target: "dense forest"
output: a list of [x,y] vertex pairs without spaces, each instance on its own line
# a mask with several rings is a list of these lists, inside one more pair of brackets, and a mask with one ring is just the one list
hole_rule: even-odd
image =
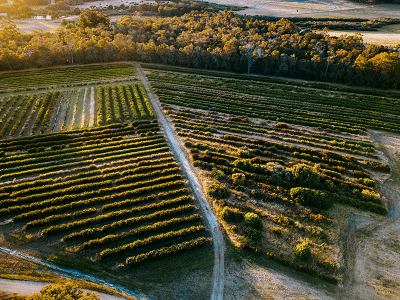
[[12,21],[3,21],[0,30],[0,70],[12,70],[60,65],[81,64],[116,61],[129,61],[133,60],[197,68],[231,71],[240,73],[247,72],[250,68],[251,73],[282,76],[390,88],[399,88],[400,76],[400,45],[390,49],[382,46],[364,45],[360,35],[351,36],[331,37],[325,32],[313,32],[309,30],[302,30],[288,20],[284,19],[274,22],[252,18],[237,17],[231,10],[218,13],[193,11],[180,17],[143,17],[123,16],[117,24],[110,24],[109,18],[93,9],[83,11],[77,24],[70,24],[54,33],[46,32],[35,32],[31,34],[21,34]]

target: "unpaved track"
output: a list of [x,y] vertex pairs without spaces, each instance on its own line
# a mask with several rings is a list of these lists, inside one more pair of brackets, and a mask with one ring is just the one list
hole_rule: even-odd
[[55,270],[58,274],[80,279],[87,280],[107,286],[113,288],[119,292],[125,293],[131,296],[135,297],[139,299],[152,300],[152,299],[142,295],[129,290],[119,285],[110,283],[103,280],[87,274],[85,274],[75,270],[62,268],[50,263],[48,263],[30,256],[25,255],[23,254],[6,248],[0,247],[0,251],[18,257],[31,261]]
[[89,123],[89,127],[93,127],[94,126],[95,116],[95,101],[94,92],[94,88],[92,85],[91,89],[90,100],[90,112]]
[[155,112],[164,129],[166,137],[169,141],[173,150],[175,153],[188,178],[191,185],[198,199],[211,230],[213,240],[214,254],[214,261],[213,284],[211,296],[211,300],[223,300],[224,278],[224,245],[222,233],[219,227],[218,222],[206,199],[201,186],[191,166],[179,144],[172,128],[171,124],[169,124],[160,108],[157,96],[152,93],[151,92],[149,84],[140,66],[137,66],[137,69],[139,78],[145,87]]

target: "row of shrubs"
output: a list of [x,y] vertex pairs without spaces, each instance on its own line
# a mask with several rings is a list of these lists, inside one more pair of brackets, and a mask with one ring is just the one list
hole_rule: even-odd
[[73,213],[59,214],[50,216],[42,219],[38,219],[33,221],[28,222],[25,227],[28,229],[41,226],[46,225],[53,223],[57,223],[57,222],[80,217],[92,214],[96,212],[96,208],[87,208],[89,209],[85,209],[77,211]]
[[[0,209],[0,215],[6,215],[11,213],[15,213],[39,208],[43,207],[44,208],[57,204],[65,203],[73,199],[81,196],[80,192],[85,192],[85,194],[93,194],[92,190],[97,190],[108,186],[111,187],[113,183],[110,179],[105,181],[97,182],[78,185],[67,188],[46,193],[39,194],[35,194],[28,196],[15,199],[9,199],[1,201],[3,206],[9,205],[5,208]],[[27,203],[32,202],[34,203],[19,205],[21,203]],[[50,200],[39,201],[44,199],[48,199]],[[99,190],[105,190],[104,188]]]
[[167,220],[148,225],[146,225],[133,229],[129,231],[111,235],[108,235],[98,239],[93,239],[83,243],[81,248],[92,248],[115,242],[124,239],[147,233],[155,233],[164,230],[168,228],[177,226],[183,224],[196,222],[202,220],[201,216],[197,214],[193,214],[193,215],[185,217],[174,218]]
[[193,249],[201,247],[207,244],[210,244],[212,240],[210,238],[200,237],[199,238],[177,244],[167,247],[165,247],[131,257],[127,258],[125,262],[125,266],[132,266],[164,257],[174,255],[192,250]]
[[[54,204],[62,201],[69,202],[68,204],[52,206],[40,209],[35,210],[15,216],[13,219],[15,221],[19,221],[31,219],[35,219],[42,216],[47,216],[55,213],[64,211],[70,209],[75,209],[87,206],[108,202],[118,199],[131,196],[137,196],[158,190],[180,186],[184,184],[184,181],[180,180],[176,180],[178,181],[168,182],[156,185],[143,187],[118,193],[108,196],[96,197],[92,197],[98,194],[104,193],[104,189],[99,191],[86,192],[79,195],[68,195],[61,197],[48,200],[48,204]],[[72,202],[73,200],[80,199],[84,199],[89,198],[90,199],[77,201]],[[112,191],[111,187],[108,191]]]
[[149,214],[130,218],[114,222],[98,227],[85,229],[78,232],[74,232],[63,237],[63,241],[69,241],[84,238],[82,239],[87,239],[94,236],[116,230],[121,229],[135,225],[141,224],[146,222],[172,216],[190,212],[194,210],[195,206],[191,204],[184,205],[174,208],[162,210]]
[[135,241],[131,243],[127,244],[111,249],[106,249],[100,252],[100,258],[106,258],[115,255],[120,255],[137,249],[137,248],[151,245],[169,241],[179,238],[205,231],[205,227],[201,225],[195,226],[178,230],[151,236],[147,238]]
[[151,137],[146,137],[136,138],[125,140],[116,141],[97,145],[90,145],[84,146],[78,149],[72,148],[61,150],[54,151],[50,151],[46,153],[40,153],[23,155],[19,155],[7,158],[5,162],[0,163],[0,167],[5,169],[17,166],[24,164],[35,164],[51,160],[58,160],[77,157],[78,156],[82,156],[107,152],[110,151],[115,151],[127,148],[136,148],[157,143],[161,143],[165,141],[159,136],[153,136]]
[[[124,216],[148,210],[157,209],[180,204],[192,200],[191,196],[184,196],[174,199],[168,200],[164,200],[160,202],[136,207],[130,209],[120,210],[100,215],[92,218],[86,219],[64,224],[54,225],[43,230],[42,233],[45,235],[51,235],[79,227],[85,226],[91,224],[98,223],[111,220],[118,218],[124,217]],[[136,199],[136,204],[145,202],[150,200],[146,198]]]
[[[157,144],[151,144],[148,146],[142,146],[135,148],[126,148],[126,146],[120,146],[121,150],[103,153],[101,150],[91,150],[88,152],[97,152],[96,158],[83,161],[77,158],[83,154],[76,155],[78,154],[64,154],[64,156],[71,156],[70,159],[62,160],[63,164],[54,165],[54,161],[46,161],[39,164],[20,165],[13,168],[3,170],[8,174],[2,174],[0,177],[4,179],[10,177],[15,177],[40,172],[43,170],[50,171],[62,169],[93,163],[97,163],[124,158],[143,156],[144,155],[153,153],[164,152],[167,148],[165,142]],[[58,160],[56,156],[51,158]],[[87,152],[84,156],[88,156]]]

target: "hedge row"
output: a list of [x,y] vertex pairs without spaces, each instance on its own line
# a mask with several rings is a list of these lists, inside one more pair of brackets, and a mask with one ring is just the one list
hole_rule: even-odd
[[133,229],[127,232],[124,232],[112,235],[108,235],[104,237],[97,239],[93,239],[82,244],[82,248],[91,248],[100,246],[106,244],[115,242],[131,237],[147,233],[154,233],[163,230],[167,228],[174,227],[181,224],[196,222],[201,220],[201,215],[195,214],[190,216],[170,219],[165,221],[158,222],[150,225],[146,225],[138,228]]
[[147,94],[144,86],[140,81],[137,85],[139,92],[141,97],[144,102],[150,117],[154,118],[154,112]]
[[[57,204],[61,204],[69,201],[72,199],[80,197],[82,195],[78,192],[95,190],[101,187],[105,187],[110,186],[113,184],[111,180],[106,180],[108,181],[96,182],[88,184],[84,184],[73,186],[68,188],[47,193],[35,194],[28,196],[15,199],[9,199],[1,201],[2,206],[13,204],[25,203],[33,202],[33,203],[22,205],[16,205],[7,207],[0,210],[0,215],[4,215],[38,208],[43,207],[45,208]],[[95,192],[85,192],[85,194],[92,194]],[[48,199],[50,200],[39,201],[44,199]],[[99,189],[102,190],[107,190],[105,189]],[[61,194],[63,196],[58,196]]]
[[[12,218],[15,221],[20,221],[30,219],[34,219],[38,217],[43,216],[49,215],[69,209],[74,209],[91,205],[103,203],[113,201],[113,200],[134,195],[139,195],[154,191],[154,190],[174,187],[179,186],[184,184],[185,181],[179,180],[172,182],[168,182],[148,187],[137,188],[137,189],[114,194],[110,196],[97,197],[91,198],[87,200],[83,200],[72,202],[74,200],[83,198],[83,199],[91,197],[96,194],[100,194],[104,193],[104,190],[88,192],[80,194],[68,195],[61,197],[52,199],[47,201],[53,203],[58,202],[71,202],[64,205],[53,206],[32,211],[18,215]],[[112,189],[108,189],[108,191],[112,191]]]
[[191,204],[180,206],[180,207],[163,210],[155,212],[151,214],[134,217],[118,221],[104,225],[100,227],[90,228],[64,236],[63,240],[68,241],[83,238],[87,239],[89,237],[115,230],[121,229],[132,226],[147,222],[147,221],[159,219],[172,216],[179,214],[186,213],[194,210],[195,206]]
[[201,225],[197,226],[194,226],[176,231],[172,231],[165,233],[149,237],[141,240],[137,240],[131,243],[120,246],[116,248],[110,249],[106,249],[100,252],[100,257],[105,258],[109,257],[113,255],[120,255],[136,249],[142,247],[160,243],[173,240],[177,238],[186,237],[186,236],[205,231],[205,227]]
[[28,222],[26,225],[26,229],[37,227],[50,224],[69,219],[84,216],[95,213],[96,212],[96,208],[90,208],[88,209],[80,210],[73,213],[69,213],[63,214],[53,215],[42,219],[38,219],[33,221]]
[[[148,210],[157,209],[174,205],[182,204],[182,203],[193,200],[190,196],[184,196],[175,199],[169,200],[165,200],[160,202],[134,208],[112,212],[101,215],[91,218],[73,222],[59,225],[54,225],[50,227],[43,230],[42,233],[45,235],[51,235],[79,227],[85,226],[90,224],[103,222],[126,216],[132,214]],[[142,202],[146,200],[144,200],[137,202]]]
[[175,255],[179,253],[186,252],[193,249],[198,248],[212,242],[211,238],[199,237],[199,238],[177,244],[167,247],[165,247],[131,257],[127,258],[125,262],[125,266],[131,266],[139,264],[144,262],[149,261],[155,260],[166,256]]

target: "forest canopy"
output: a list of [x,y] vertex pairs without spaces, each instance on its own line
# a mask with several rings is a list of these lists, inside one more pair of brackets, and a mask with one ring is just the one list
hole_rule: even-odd
[[82,64],[117,61],[139,61],[244,73],[251,65],[251,73],[282,76],[390,88],[399,88],[400,76],[400,58],[399,45],[394,48],[387,48],[382,46],[364,45],[361,35],[333,37],[324,32],[302,30],[287,19],[282,19],[276,22],[236,16],[231,10],[218,13],[208,12],[191,12],[179,17],[133,17],[125,14],[116,24],[109,24],[106,18],[102,19],[101,13],[96,14],[97,20],[104,20],[93,26],[82,23],[78,26],[68,26],[53,33],[40,31],[29,34],[21,34],[13,22],[6,20],[1,22],[0,29],[0,70],[15,70],[36,67],[47,67],[59,65]]

